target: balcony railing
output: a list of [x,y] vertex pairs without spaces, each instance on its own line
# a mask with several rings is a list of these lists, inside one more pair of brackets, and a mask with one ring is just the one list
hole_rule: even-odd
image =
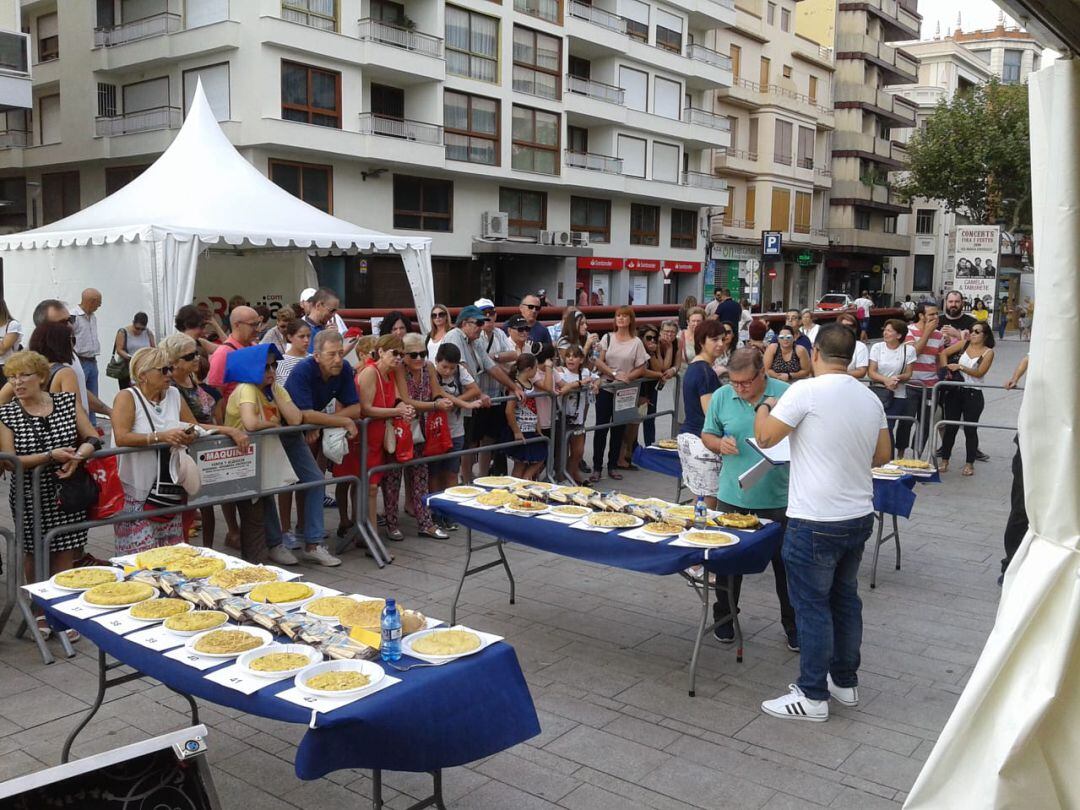
[[721,53],[696,43],[691,43],[687,50],[687,56],[691,59],[703,62],[725,70],[732,70],[732,62],[730,56]]
[[827,167],[820,167],[815,169],[815,175],[828,178],[831,178],[831,169]]
[[730,131],[730,121],[727,117],[718,115],[712,112],[698,108],[688,107],[683,109],[683,120],[688,123],[723,131]]
[[108,28],[95,28],[94,33],[94,48],[112,47],[144,39],[167,35],[180,31],[183,27],[181,15],[172,13],[161,13]]
[[798,168],[809,170],[813,170],[814,166],[814,162],[813,158],[807,158],[803,157],[798,159],[796,164]]
[[693,171],[683,171],[681,175],[681,181],[682,185],[706,189],[721,191],[726,191],[728,188],[726,181],[711,174]]
[[600,27],[623,34],[627,34],[627,27],[625,18],[613,13],[589,4],[571,0],[569,8],[570,16],[585,20]]
[[8,130],[5,132],[0,132],[0,149],[23,148],[31,145],[31,134],[29,131],[17,130]]
[[561,12],[559,0],[515,0],[514,7],[516,11],[557,24],[561,22]]
[[625,97],[625,89],[589,79],[567,74],[566,79],[566,87],[568,92],[623,106]]
[[0,73],[28,75],[29,35],[10,31],[0,31]]
[[437,58],[443,58],[443,40],[438,37],[368,18],[359,20],[359,31],[358,36],[359,40],[371,41]]
[[579,168],[613,174],[621,174],[623,166],[622,158],[593,153],[584,153],[564,150],[564,158],[566,166],[572,168]]
[[100,137],[114,136],[154,130],[179,128],[182,122],[182,110],[177,107],[162,106],[111,117],[100,117],[95,120],[96,135]]
[[359,131],[363,134],[372,134],[439,146],[443,145],[443,127],[436,124],[392,117],[370,112],[362,112],[359,117]]

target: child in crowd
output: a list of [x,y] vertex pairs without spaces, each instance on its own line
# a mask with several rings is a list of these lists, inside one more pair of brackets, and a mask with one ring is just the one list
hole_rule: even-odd
[[[435,354],[435,367],[440,391],[432,391],[435,398],[443,396],[451,400],[455,407],[447,413],[452,443],[451,451],[463,450],[465,431],[463,411],[475,409],[481,405],[479,387],[471,374],[461,363],[460,349],[452,343],[442,343]],[[458,484],[459,456],[446,460],[432,462],[429,466],[429,492],[434,493]]]
[[[554,366],[559,356],[555,344],[541,344],[540,350],[534,355],[536,359],[536,365],[532,381],[532,387],[536,393],[550,394],[554,392]],[[539,435],[550,436],[553,426],[552,421],[553,401],[551,396],[539,395],[535,399]]]
[[569,450],[566,471],[579,486],[587,484],[581,476],[581,462],[585,448],[585,435],[582,429],[585,424],[590,404],[593,400],[601,380],[595,373],[585,366],[585,354],[581,346],[572,346],[564,351],[564,367],[559,369],[555,381],[557,394],[563,398],[562,406],[567,412],[567,428],[570,433],[568,444]]
[[[516,441],[522,442],[539,436],[538,411],[533,382],[537,372],[537,358],[531,354],[522,354],[515,363],[515,380],[524,390],[524,398],[511,400],[506,403],[506,418]],[[523,444],[508,451],[508,455],[514,460],[512,476],[528,480],[535,480],[546,460],[546,449],[544,443]]]

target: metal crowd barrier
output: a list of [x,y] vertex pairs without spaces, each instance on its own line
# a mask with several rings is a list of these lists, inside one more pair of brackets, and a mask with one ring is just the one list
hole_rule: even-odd
[[0,463],[11,464],[13,471],[10,484],[13,488],[13,530],[0,526],[0,533],[4,538],[7,552],[6,557],[8,568],[6,575],[6,588],[4,605],[0,612],[0,634],[4,631],[17,601],[21,573],[23,569],[23,550],[24,500],[23,491],[25,476],[25,469],[21,460],[14,454],[0,453]]
[[1007,388],[1002,385],[995,385],[983,384],[976,386],[966,382],[957,381],[941,380],[934,385],[932,390],[930,415],[932,420],[929,426],[929,432],[927,446],[929,453],[926,458],[932,463],[936,455],[938,440],[938,428],[953,425],[960,427],[968,426],[989,429],[1015,431],[1019,430],[1017,425],[1007,425],[983,423],[978,421],[970,422],[963,420],[934,419],[939,398],[938,391],[945,388],[976,388],[980,390],[1006,390],[1023,391],[1024,387]]

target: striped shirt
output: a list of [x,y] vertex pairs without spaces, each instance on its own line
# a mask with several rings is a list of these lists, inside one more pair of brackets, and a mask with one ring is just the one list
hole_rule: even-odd
[[[917,355],[913,368],[910,384],[927,387],[931,387],[937,380],[937,357],[944,345],[945,339],[941,331],[935,330],[927,341],[921,353]],[[922,335],[921,327],[913,324],[908,327],[907,337],[905,342],[914,345],[918,342]]]

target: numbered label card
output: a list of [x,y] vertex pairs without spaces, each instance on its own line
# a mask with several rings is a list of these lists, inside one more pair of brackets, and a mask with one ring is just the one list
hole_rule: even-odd
[[236,664],[229,666],[206,675],[206,679],[247,695],[252,694],[266,687],[277,683],[282,680],[292,678],[288,675],[273,678],[256,676]]
[[165,653],[165,657],[172,659],[199,670],[206,670],[224,663],[223,659],[214,657],[209,657],[197,654],[186,647],[182,647]]
[[93,621],[110,631],[122,635],[138,630],[147,628],[147,622],[132,618],[126,610],[94,617]]
[[401,682],[399,678],[386,675],[375,685],[358,694],[343,698],[328,698],[311,695],[294,686],[277,694],[277,697],[299,706],[311,709],[324,714],[335,710]]
[[106,613],[114,612],[121,609],[120,607],[110,606],[97,606],[89,605],[78,598],[55,604],[52,608],[58,612],[77,619],[88,619]]
[[183,646],[185,639],[174,635],[166,630],[160,625],[130,634],[125,638],[149,649],[161,652]]
[[26,592],[41,599],[50,600],[58,598],[67,595],[71,595],[71,592],[55,586],[52,582],[47,580],[21,586]]

